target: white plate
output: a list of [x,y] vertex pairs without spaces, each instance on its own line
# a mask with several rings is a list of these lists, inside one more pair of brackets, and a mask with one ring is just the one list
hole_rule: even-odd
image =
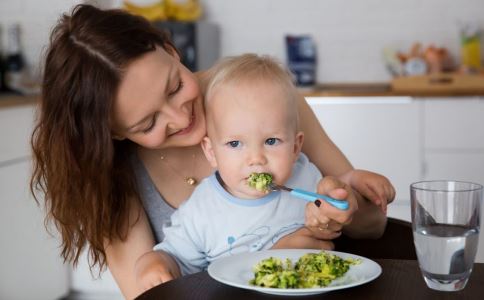
[[352,265],[347,273],[342,277],[334,280],[328,287],[300,289],[290,289],[268,288],[250,285],[249,282],[254,276],[253,268],[260,260],[272,257],[276,257],[284,260],[287,258],[291,259],[294,263],[303,255],[307,253],[318,253],[322,250],[298,249],[283,249],[279,250],[270,250],[248,253],[244,253],[222,258],[215,261],[209,265],[208,270],[209,275],[216,280],[225,284],[235,287],[257,291],[270,294],[292,296],[309,295],[322,293],[335,290],[348,288],[360,285],[371,281],[378,277],[382,271],[381,267],[375,262],[367,258],[356,255],[341,252],[331,251],[326,251],[345,259],[349,258],[360,259],[361,263],[357,265]]

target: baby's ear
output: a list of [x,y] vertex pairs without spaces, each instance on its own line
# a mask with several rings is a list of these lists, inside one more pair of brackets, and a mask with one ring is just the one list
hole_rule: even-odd
[[302,132],[297,132],[295,139],[294,146],[294,161],[296,161],[299,154],[301,152],[304,139],[304,133]]
[[217,163],[216,159],[212,145],[211,141],[209,137],[205,136],[202,140],[201,142],[201,146],[206,157],[210,164],[213,168],[217,168]]

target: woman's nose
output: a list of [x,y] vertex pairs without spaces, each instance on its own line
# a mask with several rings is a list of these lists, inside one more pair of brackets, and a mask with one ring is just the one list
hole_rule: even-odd
[[168,127],[172,129],[181,129],[186,127],[190,124],[191,114],[188,109],[185,105],[165,105],[162,110],[163,110],[162,116],[163,116],[167,119]]

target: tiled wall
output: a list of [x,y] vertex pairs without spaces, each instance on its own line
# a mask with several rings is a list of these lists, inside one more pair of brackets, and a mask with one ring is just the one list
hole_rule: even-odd
[[250,0],[238,1],[210,0],[207,9],[207,18],[224,25],[222,29],[222,55],[229,55],[249,51],[253,51],[273,54],[283,59],[285,56],[283,38],[286,33],[298,34],[303,33],[312,34],[317,42],[319,59],[318,70],[319,81],[330,82],[355,81],[383,81],[388,79],[389,75],[382,63],[381,49],[388,44],[406,50],[415,41],[419,40],[426,44],[432,42],[450,48],[454,54],[458,54],[458,20],[476,20],[484,30],[484,0],[323,0]]
[[[205,10],[205,18],[221,25],[222,31],[222,55],[231,55],[249,52],[273,54],[281,59],[285,59],[284,38],[285,33],[298,34],[312,34],[317,42],[319,59],[318,74],[319,81],[330,82],[353,81],[386,81],[389,77],[381,61],[381,48],[388,45],[407,50],[415,40],[428,44],[432,42],[439,46],[447,46],[454,54],[458,54],[458,20],[469,20],[478,22],[484,30],[484,0],[310,0],[202,0]],[[21,22],[23,29],[23,42],[26,55],[30,63],[36,65],[39,59],[39,55],[48,38],[48,33],[60,12],[66,11],[76,3],[83,2],[78,0],[0,0],[0,24],[5,25],[15,21]],[[104,7],[119,6],[122,0],[96,0]],[[146,3],[150,0],[132,0]]]

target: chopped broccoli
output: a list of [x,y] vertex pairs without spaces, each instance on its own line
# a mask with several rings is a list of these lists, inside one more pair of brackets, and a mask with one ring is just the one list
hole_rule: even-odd
[[272,175],[267,173],[251,173],[247,181],[249,186],[256,189],[257,190],[262,192],[266,192],[269,190],[269,186],[272,182]]
[[274,288],[314,288],[327,286],[335,279],[343,276],[349,269],[351,265],[359,264],[360,260],[348,259],[343,259],[335,255],[323,251],[319,253],[309,253],[302,256],[293,267],[290,259],[286,259],[286,266],[283,265],[280,259],[272,257],[260,261],[254,268],[254,278],[248,283],[258,286]]

